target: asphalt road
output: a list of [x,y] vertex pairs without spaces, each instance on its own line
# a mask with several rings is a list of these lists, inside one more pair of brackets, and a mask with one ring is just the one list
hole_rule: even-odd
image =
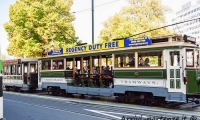
[[[178,118],[182,120],[183,116],[187,116],[188,120],[192,117],[200,120],[200,113],[198,110],[199,108],[192,109],[182,110],[174,110],[161,108],[141,106],[137,105],[128,105],[116,103],[104,102],[99,102],[92,100],[76,99],[51,96],[39,95],[23,93],[4,92],[4,117],[7,120],[119,120],[124,120],[128,118],[142,118],[141,120],[146,120],[151,117],[151,119],[154,117],[158,118],[162,117],[173,118],[173,117]],[[133,119],[131,120],[137,120]]]

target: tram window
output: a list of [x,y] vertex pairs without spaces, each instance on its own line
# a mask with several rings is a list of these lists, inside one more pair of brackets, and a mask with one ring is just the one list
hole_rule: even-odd
[[42,70],[51,70],[51,60],[45,60],[43,61],[42,62]]
[[53,60],[52,66],[53,64],[53,70],[57,70],[60,69],[64,70],[64,59],[61,59],[57,60]]
[[16,75],[16,65],[11,65],[11,71],[12,75]]
[[170,66],[180,66],[180,51],[175,51],[177,52],[172,51],[171,53],[170,51]]
[[17,65],[18,67],[18,75],[21,75],[21,65]]
[[26,63],[28,62],[24,63],[24,73],[28,73],[28,63]]
[[194,50],[192,49],[186,49],[186,66],[189,67],[194,67]]
[[3,74],[6,75],[7,75],[8,66],[7,68],[7,66],[3,66]]
[[73,61],[71,61],[67,60],[66,63],[66,70],[72,70],[73,67],[72,66]]
[[134,53],[126,53],[128,54],[125,53],[123,54],[115,54],[115,58],[114,63],[115,67],[135,67],[135,58],[134,55],[135,57]]
[[150,52],[138,53],[138,67],[143,67],[143,66],[147,67],[145,66],[150,67],[154,67],[163,66],[162,53],[162,51],[157,51],[159,52],[154,51],[152,52]]
[[37,63],[30,63],[30,72],[33,73],[37,73]]
[[196,53],[196,63],[198,67],[199,65],[199,50],[197,50]]

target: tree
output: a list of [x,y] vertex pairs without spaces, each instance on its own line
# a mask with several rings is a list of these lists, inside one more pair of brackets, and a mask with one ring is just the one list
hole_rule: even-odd
[[17,57],[37,57],[41,55],[44,50],[49,49],[53,41],[55,47],[65,47],[68,45],[75,43],[78,38],[75,35],[75,31],[73,27],[72,23],[75,19],[74,15],[69,12],[73,3],[73,0],[17,0],[15,4],[10,6],[9,12],[10,20],[3,26],[8,34],[9,45],[7,49],[9,55]]
[[6,59],[6,55],[4,54],[1,55],[1,60],[5,60]]
[[[162,5],[160,0],[128,0],[129,6],[122,8],[120,12],[111,17],[106,21],[103,23],[104,27],[100,32],[100,34],[98,42],[101,42],[110,41],[114,38],[119,38],[126,37],[148,30],[166,25],[166,22],[164,14],[165,12],[169,12],[172,10],[171,9],[167,7]],[[147,36],[149,37],[158,36],[171,34],[171,31],[166,28],[162,29],[150,32],[137,36],[135,37],[142,37]]]

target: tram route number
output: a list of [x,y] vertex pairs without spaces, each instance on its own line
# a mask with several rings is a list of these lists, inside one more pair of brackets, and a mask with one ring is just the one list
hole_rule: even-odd
[[128,117],[123,116],[121,120],[198,120],[197,117],[193,116],[189,117],[183,115],[182,117],[161,117],[163,116],[157,117],[159,116],[155,117],[146,117],[145,115],[145,117],[141,115],[139,118],[137,114],[137,116],[135,115],[136,116]]

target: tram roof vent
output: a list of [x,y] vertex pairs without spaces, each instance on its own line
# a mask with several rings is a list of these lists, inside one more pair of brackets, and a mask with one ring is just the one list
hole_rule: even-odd
[[88,44],[86,43],[81,43],[74,46],[80,46]]

